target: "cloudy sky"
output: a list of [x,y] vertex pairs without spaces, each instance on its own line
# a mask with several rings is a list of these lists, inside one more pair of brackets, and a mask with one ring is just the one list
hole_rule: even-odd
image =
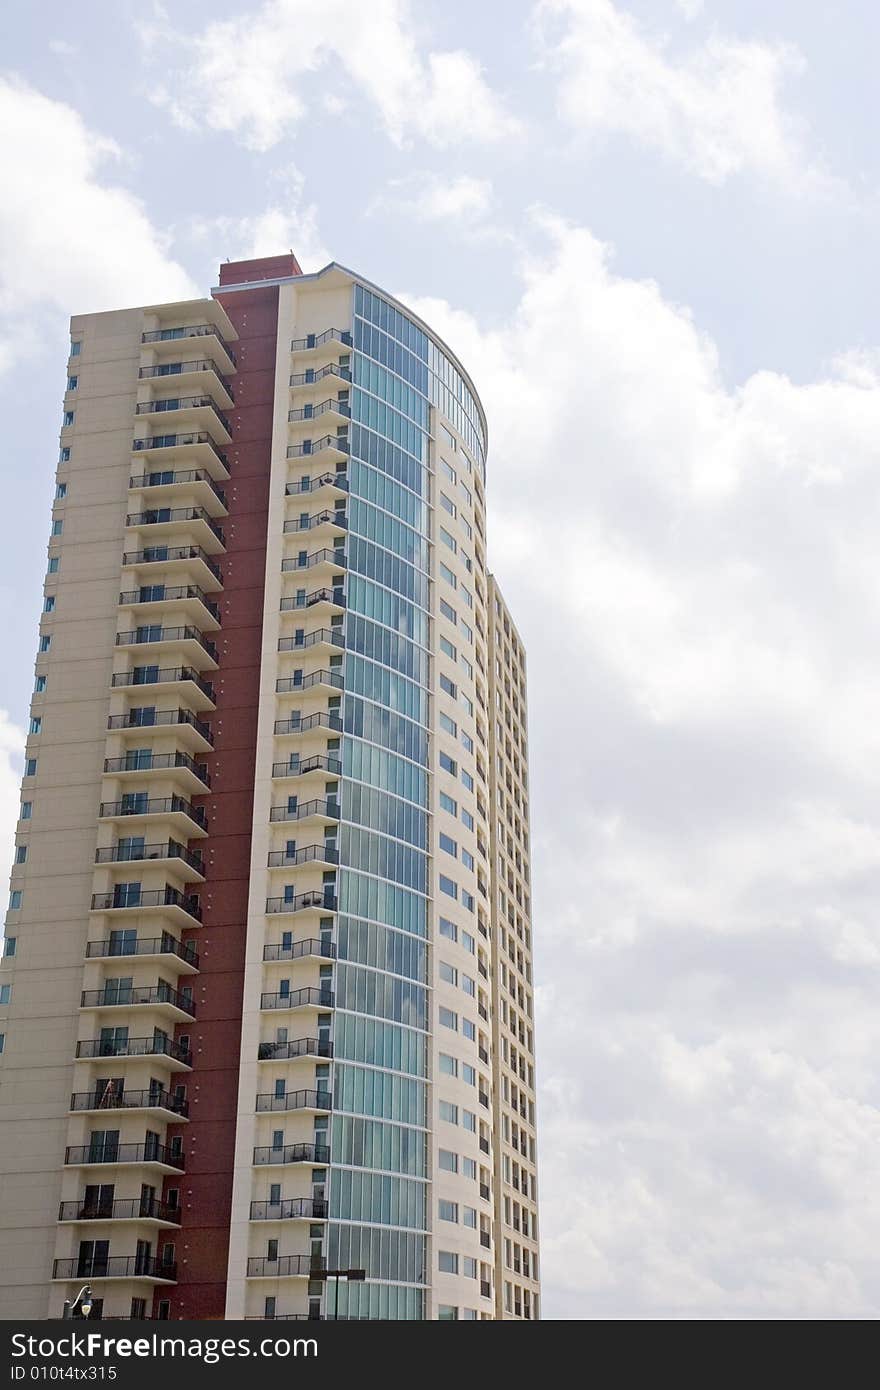
[[207,292],[220,258],[294,250],[307,270],[337,258],[400,296],[440,330],[471,370],[490,416],[490,556],[529,648],[545,1315],[568,1318],[875,1318],[880,1316],[880,806],[880,333],[876,263],[880,219],[876,72],[880,11],[867,0],[488,0],[265,0],[192,0],[163,8],[146,0],[4,7],[0,91],[4,175],[0,212],[0,394],[5,398],[0,607],[7,656],[0,677],[0,801],[11,844],[61,412],[68,314]]

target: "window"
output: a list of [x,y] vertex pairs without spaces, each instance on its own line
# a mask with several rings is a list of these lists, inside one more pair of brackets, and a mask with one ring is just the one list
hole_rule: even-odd
[[477,1278],[477,1262],[476,1258],[467,1256],[462,1256],[462,1274],[466,1277]]
[[461,592],[467,606],[471,608],[473,607],[473,596],[469,590],[463,585],[461,587]]
[[5,1034],[0,1033],[0,1053],[2,1053],[4,1049],[5,1043]]
[[458,972],[454,967],[445,962],[439,962],[439,978],[445,982],[453,985],[457,985],[458,979]]
[[458,1204],[444,1199],[440,1199],[438,1205],[438,1212],[440,1220],[457,1223],[459,1219],[458,1212]]
[[70,356],[73,357],[79,356],[81,351],[81,340],[72,340],[70,347]]
[[439,562],[439,568],[441,576],[453,589],[457,588],[457,579],[451,569],[442,562]]
[[462,847],[461,858],[464,867],[474,871],[475,863],[473,855],[468,851]]
[[43,653],[48,652],[51,646],[52,638],[50,634],[41,634],[39,641],[38,652]]
[[78,376],[73,375],[68,377],[67,384],[67,390],[72,391],[76,390],[78,386]]
[[38,762],[37,758],[27,758],[25,765],[24,775],[28,777],[36,775]]
[[477,1174],[477,1165],[476,1160],[470,1158],[464,1157],[462,1161],[462,1174],[464,1177],[476,1180]]
[[473,830],[475,826],[474,817],[466,808],[462,807],[461,818],[464,824],[468,829]]
[[462,1079],[467,1084],[476,1085],[476,1072],[474,1067],[467,1063],[462,1063]]
[[441,917],[439,920],[439,927],[440,935],[445,937],[453,941],[457,941],[458,931],[456,925],[447,919]]
[[466,909],[472,912],[475,912],[475,898],[471,893],[464,889],[462,889],[461,900]]
[[457,724],[447,715],[441,712],[438,717],[439,726],[447,733],[454,737],[457,735]]
[[47,614],[52,613],[55,609],[56,600],[54,595],[49,595],[44,599],[43,612]]
[[441,615],[454,625],[457,624],[457,615],[455,609],[450,606],[442,597],[439,601],[439,607]]
[[458,1307],[447,1305],[438,1305],[438,1320],[458,1320]]
[[457,687],[454,682],[449,679],[450,678],[441,672],[439,679],[440,690],[449,695],[454,699],[457,694]]
[[441,791],[439,799],[440,808],[453,816],[457,816],[457,802],[445,793]]
[[14,957],[16,953],[17,937],[5,937],[3,944],[3,957]]
[[476,948],[475,938],[469,933],[465,931],[462,931],[461,938],[461,945],[472,954],[475,954],[475,946]]
[[459,1264],[459,1259],[457,1253],[439,1250],[438,1253],[438,1268],[440,1272],[454,1274],[458,1274]]
[[446,426],[441,421],[440,426],[441,432],[444,439],[451,450],[455,451],[457,447],[455,438]]
[[55,494],[55,500],[63,500],[67,497],[68,486],[67,482],[57,483]]
[[440,1025],[456,1032],[458,1028],[458,1015],[447,1008],[440,1006],[438,1010],[438,1017]]
[[25,863],[27,859],[28,849],[28,845],[21,845],[16,846],[15,855],[15,864],[21,864]]
[[458,1173],[458,1154],[441,1148],[438,1152],[438,1166],[440,1170],[454,1173]]
[[46,675],[42,674],[36,677],[35,684],[34,693],[44,693],[47,685],[47,679]]
[[64,412],[63,419],[63,427],[68,427],[74,425],[75,416],[75,412],[71,410]]
[[474,713],[474,705],[472,700],[463,692],[460,693],[460,702],[470,716],[473,717]]
[[457,843],[450,837],[441,832],[439,838],[440,848],[454,857],[457,857]]
[[453,537],[441,526],[439,529],[439,535],[441,540],[453,553],[457,553],[457,544]]
[[465,974],[461,975],[461,989],[470,997],[475,997],[476,993],[476,984],[474,980]]
[[439,753],[439,765],[441,769],[455,776],[457,772],[457,762],[447,754],[441,750]]
[[476,1133],[477,1127],[477,1118],[475,1113],[466,1110],[462,1110],[461,1115],[461,1122],[463,1127],[468,1131],[472,1133]]
[[461,736],[461,741],[463,746],[467,752],[472,753],[474,752],[474,740],[462,729]]
[[462,1018],[461,1023],[461,1030],[464,1037],[469,1040],[476,1040],[476,1029],[474,1024],[470,1019]]
[[458,1124],[458,1107],[450,1102],[441,1100],[439,1103],[439,1119],[447,1123]]
[[474,792],[474,777],[462,768],[461,776],[461,780],[463,784],[469,791]]
[[441,636],[439,642],[440,650],[454,661],[457,656],[457,651],[454,645],[450,642],[445,637]]
[[65,446],[60,449],[59,458],[59,463],[64,464],[70,461],[71,453],[70,446]]
[[63,532],[64,523],[62,519],[56,519],[52,521],[51,534],[54,538],[60,536]]
[[23,801],[21,807],[21,819],[26,820],[32,818],[32,801]]
[[439,1069],[441,1074],[445,1075],[454,1076],[458,1076],[458,1064],[457,1059],[447,1054],[439,1053]]
[[457,482],[457,476],[456,472],[450,464],[446,460],[441,458],[441,470],[445,477],[454,484]]
[[445,493],[441,492],[440,495],[440,505],[453,517],[457,517],[457,509],[455,504]]
[[468,643],[473,643],[473,638],[474,636],[473,631],[464,619],[462,619],[460,625]]
[[456,883],[444,875],[439,874],[439,886],[441,892],[455,899],[458,897],[458,888]]
[[60,557],[54,556],[49,558],[48,565],[48,574],[55,574],[58,572],[60,564]]
[[42,717],[34,716],[30,720],[28,733],[32,735],[41,733]]

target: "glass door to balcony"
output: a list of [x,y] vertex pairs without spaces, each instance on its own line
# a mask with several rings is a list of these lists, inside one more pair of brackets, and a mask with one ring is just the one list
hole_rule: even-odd
[[104,1078],[96,1078],[94,1086],[94,1103],[96,1108],[106,1107],[111,1109],[121,1099],[124,1089],[124,1078]]
[[116,977],[105,981],[103,993],[103,1003],[110,1005],[117,1005],[131,1002],[132,996],[133,977]]
[[135,907],[140,904],[141,890],[141,881],[118,883],[114,885],[113,894],[113,908]]
[[[109,955],[114,956],[122,956],[136,953],[137,931],[133,928],[111,930],[109,940]],[[120,841],[120,848],[124,842]]]
[[89,1137],[89,1162],[115,1162],[118,1157],[120,1130],[92,1130]]
[[110,1217],[112,1213],[115,1188],[113,1184],[90,1184],[85,1187],[82,1210],[83,1217],[89,1218]]
[[145,1240],[139,1239],[136,1244],[135,1261],[135,1274],[144,1274],[149,1272],[149,1268],[152,1250],[151,1243]]
[[129,1036],[129,1027],[105,1027],[100,1030],[100,1046],[99,1050],[101,1056],[109,1056],[124,1055],[127,1051]]
[[106,1277],[108,1272],[109,1250],[110,1240],[100,1240],[96,1241],[86,1240],[80,1242],[79,1247],[77,1269],[77,1278],[85,1278]]

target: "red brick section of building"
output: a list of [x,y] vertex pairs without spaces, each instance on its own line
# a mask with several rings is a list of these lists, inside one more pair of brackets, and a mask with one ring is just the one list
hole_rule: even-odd
[[[180,1127],[186,1158],[186,1174],[167,1183],[181,1188],[182,1229],[174,1234],[179,1280],[174,1290],[157,1290],[154,1301],[170,1296],[173,1319],[220,1319],[224,1318],[236,1121],[261,650],[279,289],[269,286],[218,297],[240,336],[234,347],[238,370],[233,380],[235,403],[231,413],[230,478],[227,484],[226,555],[221,558],[224,581],[219,669],[214,676],[217,709],[211,717],[215,749],[207,760],[212,778],[211,794],[201,799],[209,818],[206,880],[200,889],[204,923],[197,935],[201,969],[196,981],[197,1020],[188,1030],[192,1040],[194,1066],[186,1080],[191,1122]],[[226,263],[221,267],[220,286],[302,273],[293,255],[264,260]]]

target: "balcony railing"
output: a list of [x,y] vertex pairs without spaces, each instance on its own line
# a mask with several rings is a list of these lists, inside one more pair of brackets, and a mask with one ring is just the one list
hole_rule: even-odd
[[224,468],[229,471],[228,455],[219,448],[211,435],[204,430],[179,433],[158,435],[133,439],[132,452],[138,452],[168,448],[179,448],[198,445],[207,445]]
[[223,338],[218,327],[209,324],[153,330],[142,333],[141,340],[143,344],[150,344],[167,341],[210,336],[215,336],[234,365],[236,361],[233,351]]
[[258,1060],[266,1061],[289,1060],[303,1056],[314,1056],[324,1058],[333,1058],[333,1043],[328,1039],[309,1037],[285,1042],[267,1042],[258,1044]]
[[[280,896],[267,898],[265,910],[267,914],[294,913],[313,909],[329,912],[335,912],[339,906],[335,892],[323,890],[313,890],[287,897]],[[312,954],[304,951],[300,954]]]
[[348,436],[327,434],[315,440],[305,440],[298,444],[288,445],[286,452],[287,459],[296,458],[310,457],[320,453],[327,449],[331,449],[347,455],[350,451],[350,442]]
[[179,908],[197,921],[201,922],[201,910],[198,898],[184,893],[170,885],[166,885],[164,889],[118,892],[114,890],[92,894],[91,911],[104,911],[120,909],[145,909],[160,906],[173,906]]
[[156,1033],[152,1037],[119,1039],[96,1038],[79,1041],[76,1046],[76,1057],[82,1060],[107,1058],[167,1056],[183,1065],[190,1066],[192,1062],[192,1052],[164,1034]]
[[335,689],[344,689],[344,677],[341,670],[332,670],[324,669],[304,675],[280,678],[276,679],[276,693],[288,693],[310,689],[317,685],[328,685]]
[[284,850],[269,852],[267,863],[269,867],[293,867],[306,863],[317,861],[333,864],[339,864],[339,854],[337,849],[331,846],[318,844],[304,847],[291,853]]
[[274,726],[274,733],[278,735],[304,733],[316,727],[325,727],[335,732],[343,732],[343,722],[340,716],[321,712],[317,712],[305,717],[294,717],[283,720],[276,720]]
[[286,805],[274,806],[270,809],[270,822],[278,822],[293,821],[310,818],[317,815],[334,820],[339,820],[339,803],[331,799],[314,799],[292,808]]
[[340,648],[344,646],[345,638],[342,629],[328,629],[320,628],[306,634],[283,637],[278,639],[278,648],[279,652],[301,651],[317,645],[328,645]]
[[215,402],[210,396],[202,395],[173,398],[169,398],[137,403],[135,413],[139,415],[162,414],[177,410],[181,410],[207,408],[211,409],[227,433],[231,433],[231,427],[228,420],[217,407]]
[[302,595],[296,595],[282,598],[279,611],[284,612],[306,610],[322,602],[327,602],[339,607],[346,607],[346,602],[343,587],[329,588],[323,587]]
[[[263,953],[263,960],[268,962],[275,961],[287,961],[311,957],[327,959],[336,959],[337,953],[336,946],[328,940],[311,938],[285,946],[275,943],[264,946]],[[329,910],[326,904],[320,903],[322,909]],[[279,912],[284,909],[272,909]]]
[[352,336],[350,331],[331,327],[318,334],[309,334],[302,338],[291,340],[290,352],[299,352],[317,348],[332,340],[340,342],[343,346],[352,347]]
[[210,727],[190,711],[182,709],[159,711],[152,709],[135,709],[123,714],[113,715],[108,718],[108,730],[135,729],[147,729],[166,726],[189,725],[207,742],[213,743],[213,737]]
[[331,413],[346,418],[351,418],[351,408],[350,403],[331,397],[318,404],[293,409],[289,410],[288,419],[289,423],[296,423],[316,419],[327,413]]
[[226,494],[204,470],[194,469],[179,471],[163,470],[129,478],[129,489],[143,489],[151,487],[188,484],[203,482],[207,484],[223,507],[227,506]]
[[295,556],[282,560],[281,572],[291,572],[311,568],[324,563],[344,569],[346,562],[344,550],[333,550],[324,548],[303,557]]
[[312,369],[300,374],[292,374],[289,379],[289,387],[296,387],[315,384],[328,377],[335,377],[342,381],[351,382],[351,372],[349,368],[340,366],[334,362],[316,370]]
[[212,660],[217,661],[217,649],[213,642],[206,638],[199,629],[191,625],[169,627],[154,625],[149,625],[138,629],[117,633],[115,641],[116,646],[129,646],[162,643],[177,643],[189,641],[197,642]]
[[330,1009],[334,1004],[334,994],[331,990],[309,987],[305,987],[285,993],[262,993],[260,1006],[262,1010],[289,1009],[311,1006]]
[[208,358],[149,366],[139,367],[138,378],[147,380],[173,377],[177,375],[207,371],[217,377],[227,394],[234,400],[234,392],[231,384],[219,371],[216,364]]
[[87,1258],[79,1257],[55,1260],[53,1266],[53,1279],[122,1279],[143,1277],[162,1281],[175,1282],[177,1278],[177,1266],[175,1262],[163,1261],[151,1256],[142,1255],[126,1256],[96,1256]]
[[253,1162],[254,1166],[273,1165],[285,1165],[303,1162],[322,1165],[330,1162],[330,1146],[310,1143],[299,1143],[280,1147],[264,1146],[255,1147],[253,1151]]
[[117,1091],[108,1086],[98,1085],[93,1091],[72,1093],[70,1100],[70,1111],[114,1111],[130,1109],[163,1109],[185,1118],[189,1113],[188,1102],[163,1089],[129,1090]]
[[272,767],[272,776],[278,778],[303,776],[315,771],[321,770],[334,775],[342,775],[342,759],[331,755],[316,755],[293,762],[282,762],[274,763]]
[[99,816],[103,818],[125,816],[142,816],[181,813],[203,829],[207,827],[207,817],[204,808],[194,806],[180,795],[163,798],[122,800],[114,802],[100,803]]
[[306,495],[319,490],[326,486],[332,486],[344,492],[349,492],[349,484],[346,472],[327,472],[314,479],[306,477],[286,484],[285,495],[289,496]]
[[113,939],[87,942],[86,958],[119,958],[168,954],[177,957],[197,970],[199,966],[199,956],[189,943],[180,942],[167,934],[157,938]]
[[210,778],[205,765],[196,763],[192,757],[180,751],[166,754],[139,752],[104,760],[104,773],[115,774],[126,772],[143,772],[181,768],[189,771],[206,786],[210,788]]
[[[326,1260],[309,1254],[296,1254],[294,1255],[281,1256],[274,1260],[263,1257],[249,1257],[247,1263],[247,1277],[266,1277],[307,1276],[313,1272],[318,1273],[326,1269]],[[308,1320],[304,1313],[301,1320]]]
[[332,1109],[332,1093],[326,1090],[300,1089],[281,1096],[270,1093],[261,1093],[256,1096],[256,1109],[257,1113],[268,1112],[285,1112],[303,1109],[328,1111]]
[[107,985],[102,989],[81,991],[81,1008],[104,1008],[138,1006],[152,1006],[160,1004],[169,1004],[192,1018],[196,1016],[196,1006],[190,994],[182,993],[163,981],[159,981],[156,985],[144,986],[111,987]]
[[294,518],[284,522],[283,529],[284,534],[304,533],[315,529],[322,525],[331,524],[339,529],[347,530],[347,518],[344,512],[332,510],[325,510],[311,515],[307,518]]
[[[317,1220],[327,1219],[329,1205],[326,1200],[304,1197],[285,1199],[279,1202],[255,1201],[250,1202],[250,1220],[307,1219]],[[311,1262],[311,1256],[302,1257]]]
[[201,856],[173,840],[169,840],[161,843],[141,845],[123,844],[97,850],[95,860],[97,864],[132,862],[147,860],[179,858],[200,875],[204,872],[204,864]]
[[133,1198],[112,1201],[91,1200],[61,1201],[59,1208],[58,1221],[119,1220],[145,1219],[167,1222],[177,1225],[181,1223],[180,1208],[169,1206],[156,1198]]
[[112,684],[113,688],[147,686],[157,684],[179,683],[186,681],[192,681],[213,704],[214,700],[214,687],[208,682],[203,680],[195,669],[185,666],[170,668],[146,667],[126,672],[113,673]]
[[177,508],[157,508],[127,515],[125,523],[127,527],[140,527],[170,523],[197,521],[203,521],[222,546],[226,544],[223,530],[202,507],[179,507]]
[[171,547],[167,546],[153,546],[140,551],[124,553],[122,559],[123,566],[131,566],[152,563],[162,563],[192,559],[201,560],[218,581],[222,583],[222,572],[210,555],[198,546]]
[[156,1163],[171,1167],[179,1171],[185,1171],[185,1155],[157,1141],[144,1144],[129,1143],[71,1146],[65,1148],[65,1166],[78,1166],[106,1164],[121,1164]]

